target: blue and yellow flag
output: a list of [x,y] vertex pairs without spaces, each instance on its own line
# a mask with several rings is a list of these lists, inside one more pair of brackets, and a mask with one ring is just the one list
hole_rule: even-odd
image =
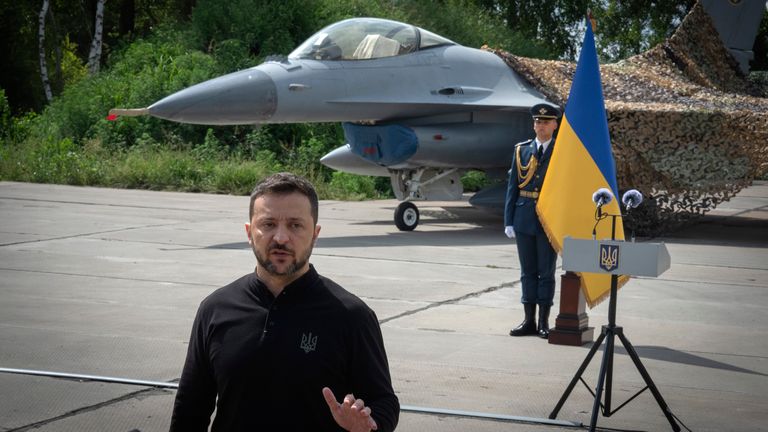
[[[587,28],[573,81],[547,173],[536,208],[540,220],[555,250],[561,254],[565,236],[591,240],[595,219],[595,205],[592,200],[593,193],[600,188],[606,188],[612,191],[615,197],[619,197],[616,176],[616,171],[611,146],[597,56],[591,22],[587,20]],[[588,305],[592,308],[610,294],[610,274],[580,273],[581,286]],[[597,224],[597,240],[611,239],[611,217]],[[619,199],[615,199],[603,207],[603,212],[614,215],[620,215]],[[620,216],[616,219],[616,239],[623,239],[623,224]]]

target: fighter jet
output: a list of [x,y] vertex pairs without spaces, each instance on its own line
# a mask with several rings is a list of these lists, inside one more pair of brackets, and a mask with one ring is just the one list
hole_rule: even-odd
[[112,110],[112,114],[131,115],[145,114],[177,122],[216,125],[316,122],[342,122],[347,143],[324,156],[320,162],[334,169],[357,174],[389,177],[396,197],[402,201],[395,211],[395,224],[401,230],[412,230],[419,224],[419,212],[413,200],[459,200],[464,192],[460,178],[468,170],[483,170],[491,178],[505,178],[512,156],[514,144],[533,136],[529,107],[547,100],[494,53],[464,46],[416,26],[390,20],[371,18],[353,18],[330,25],[312,36],[286,57],[273,57],[260,65],[207,81],[175,93],[141,110]]
[[[111,115],[149,115],[177,122],[213,125],[319,122],[342,122],[346,143],[322,157],[321,162],[332,169],[364,175],[389,177],[396,198],[401,201],[394,213],[395,226],[404,231],[414,230],[420,221],[415,201],[458,200],[463,198],[462,175],[469,170],[483,170],[494,185],[471,196],[470,205],[501,209],[514,145],[533,136],[529,107],[544,102],[564,107],[573,64],[518,58],[505,53],[467,47],[414,25],[378,18],[353,18],[324,27],[286,57],[271,57],[262,64],[189,87],[144,108],[132,110],[113,109]],[[723,93],[723,83],[707,79],[708,69],[714,65],[730,68],[724,46],[717,41],[709,59],[699,52],[717,32],[698,4],[677,30],[689,33],[615,66],[601,69],[610,86],[606,99],[620,186],[631,180],[633,186],[655,193],[656,215],[699,214],[730,198],[764,170],[759,146],[768,136],[765,116],[745,114],[745,110],[757,113],[768,110],[764,99]],[[753,41],[759,19],[747,27],[740,20],[756,16],[755,11],[744,14],[742,8],[755,6],[755,1],[733,4],[734,9],[716,12],[725,29],[748,28]],[[734,137],[727,125],[736,120],[750,122],[747,135]],[[707,166],[727,166],[738,178],[710,176]],[[683,138],[701,147],[701,151],[675,150]],[[676,119],[668,129],[659,129],[659,119]],[[695,124],[718,122],[722,127],[703,129]],[[706,58],[703,68],[685,61]],[[688,125],[684,134],[672,130],[677,125]],[[711,77],[736,76],[717,70]],[[722,6],[720,2],[709,2],[711,8]]]

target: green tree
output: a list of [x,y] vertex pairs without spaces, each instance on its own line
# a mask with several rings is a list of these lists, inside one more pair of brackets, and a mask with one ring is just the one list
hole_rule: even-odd
[[596,36],[596,43],[599,45],[602,59],[608,61],[616,61],[645,51],[662,42],[671,35],[684,17],[695,4],[697,0],[637,1],[608,0],[603,7],[593,9],[593,15],[597,23],[595,32]]
[[0,87],[5,89],[9,105],[15,114],[37,109],[43,106],[45,98],[39,72],[37,49],[37,15],[40,6],[39,2],[8,0],[0,0],[0,50],[5,60],[0,68]]
[[595,31],[598,50],[604,60],[614,61],[643,51],[653,46],[671,34],[697,0],[636,0],[632,1],[612,0],[477,0],[477,3],[490,13],[500,16],[509,28],[518,31],[528,38],[539,41],[550,48],[558,57],[572,60],[576,58],[580,47],[584,21],[589,9],[598,26]]
[[251,57],[260,58],[275,54],[287,54],[305,38],[315,31],[315,9],[319,3],[315,1],[309,2],[301,0],[234,0],[230,1],[210,0],[199,0],[192,14],[192,23],[198,35],[199,48],[209,52],[214,51],[218,45],[233,39],[242,41]]
[[489,13],[499,16],[509,29],[518,32],[530,40],[537,41],[547,47],[555,56],[565,58],[575,58],[580,42],[577,36],[579,23],[583,21],[590,2],[589,0],[476,0]]

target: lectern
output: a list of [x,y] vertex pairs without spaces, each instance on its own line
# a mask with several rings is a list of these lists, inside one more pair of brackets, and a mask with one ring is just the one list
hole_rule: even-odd
[[[657,277],[670,267],[670,256],[665,245],[661,243],[640,243],[610,240],[590,240],[565,237],[563,245],[563,269],[569,271],[610,274],[611,278],[608,324],[602,327],[602,331],[549,417],[554,420],[579,379],[583,382],[582,375],[601,345],[605,341],[605,348],[595,391],[590,390],[594,397],[594,401],[589,431],[595,431],[599,411],[602,406],[604,416],[609,417],[622,408],[641,393],[649,389],[675,432],[679,432],[680,428],[631,343],[624,334],[622,327],[616,325],[617,280],[619,275],[627,275]],[[646,386],[614,410],[611,403],[614,344],[614,337],[619,338],[645,382]],[[602,400],[604,386],[605,387],[604,402]]]

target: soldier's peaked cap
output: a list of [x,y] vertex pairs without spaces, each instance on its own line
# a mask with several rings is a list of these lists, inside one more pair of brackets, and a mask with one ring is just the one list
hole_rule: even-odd
[[559,108],[555,106],[549,104],[542,103],[533,106],[530,111],[533,118],[536,119],[540,118],[547,119],[557,119],[561,117],[561,112]]

